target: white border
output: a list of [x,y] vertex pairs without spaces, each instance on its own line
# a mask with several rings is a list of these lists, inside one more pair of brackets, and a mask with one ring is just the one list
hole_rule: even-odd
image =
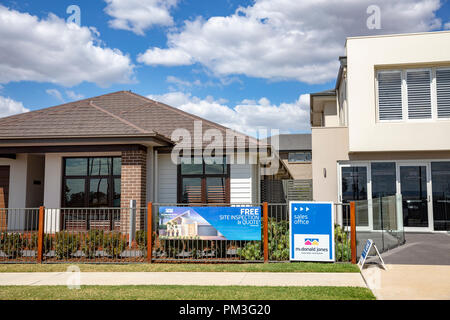
[[[335,262],[335,218],[335,205],[333,201],[329,202],[311,201],[290,201],[289,204],[289,253],[290,261],[314,262]],[[332,242],[330,250],[332,250],[332,259],[327,261],[303,260],[295,260],[292,256],[292,223],[291,225],[292,217],[292,204],[331,204],[331,219],[332,229],[331,233]]]

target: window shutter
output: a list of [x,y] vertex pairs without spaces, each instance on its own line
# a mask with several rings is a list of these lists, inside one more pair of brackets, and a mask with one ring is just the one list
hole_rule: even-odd
[[450,118],[450,69],[436,69],[437,94],[438,118]]
[[408,119],[432,119],[431,94],[431,83],[430,70],[413,70],[411,71],[407,71],[407,82],[408,104]]
[[378,85],[379,107],[379,120],[402,120],[402,82],[401,71],[390,72],[378,72]]
[[213,177],[215,178],[207,178],[206,185],[207,183],[207,199],[208,203],[225,203],[226,201],[225,186],[225,178],[217,178]]

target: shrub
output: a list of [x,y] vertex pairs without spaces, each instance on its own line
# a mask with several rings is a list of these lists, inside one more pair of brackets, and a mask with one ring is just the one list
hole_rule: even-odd
[[95,258],[96,251],[103,245],[104,241],[104,234],[103,230],[91,230],[82,236],[81,249],[84,255],[88,258]]
[[104,249],[107,253],[109,255],[113,257],[113,258],[120,257],[121,253],[126,249],[127,245],[127,241],[125,237],[119,232],[112,232],[104,235]]
[[[27,242],[26,247],[30,250],[35,250],[37,255],[38,245],[38,235],[37,233],[33,233],[30,239],[27,239]],[[51,236],[47,234],[44,235],[43,244],[43,255],[45,255],[49,253],[52,249],[52,245],[53,241]]]
[[147,253],[147,238],[148,240],[147,232],[144,230],[140,230],[136,232],[136,241],[139,251],[140,249],[145,256]]
[[288,221],[277,221],[273,218],[270,218],[268,222],[268,239],[269,255],[269,259],[273,261],[278,261],[289,260],[289,225]]
[[5,254],[11,258],[16,258],[22,255],[22,250],[26,244],[26,239],[23,238],[21,234],[15,233],[11,233],[3,232],[0,236],[0,250],[4,252]]
[[261,260],[262,258],[262,243],[257,241],[250,241],[252,242],[247,242],[245,246],[242,248],[238,248],[237,250],[237,254],[242,258],[245,260]]
[[79,244],[79,237],[77,234],[66,232],[68,231],[63,231],[55,234],[55,252],[58,259],[70,258],[72,254],[78,250]]
[[340,225],[335,225],[335,238],[336,248],[335,246],[336,254],[336,261],[341,261],[345,262],[350,261],[351,257],[351,247],[350,240],[346,233]]
[[[269,218],[268,225],[268,238],[269,260],[276,261],[289,260],[289,225],[288,221],[278,221],[274,218]],[[264,238],[263,229],[261,229],[261,242],[247,242],[243,248],[239,248],[237,252],[239,256],[245,260],[258,260],[262,259],[263,253],[263,242]]]

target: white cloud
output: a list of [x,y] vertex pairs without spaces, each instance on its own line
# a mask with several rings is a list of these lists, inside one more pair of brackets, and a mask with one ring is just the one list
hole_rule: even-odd
[[446,24],[445,22],[444,29],[449,30],[450,30],[450,22],[447,22]]
[[133,32],[138,35],[144,35],[146,30],[156,25],[169,26],[173,24],[173,20],[169,10],[177,5],[178,0],[106,0],[107,6],[104,11],[114,19],[109,21],[110,28],[128,30]]
[[65,92],[68,98],[72,100],[80,100],[84,98],[84,95],[82,94],[78,94],[73,91],[69,90],[66,90]]
[[170,49],[170,51],[158,48],[153,48],[148,50],[143,54],[139,54],[137,60],[138,62],[143,63],[149,65],[177,66],[188,65],[192,64],[193,61],[190,55],[185,51],[174,48]]
[[100,46],[95,31],[87,27],[80,27],[73,23],[69,24],[51,13],[47,18],[40,19],[27,13],[23,13],[0,6],[0,83],[7,83],[17,81],[26,81],[49,82],[66,86],[73,86],[85,81],[95,83],[101,86],[107,86],[113,83],[128,83],[133,80],[133,71],[134,67],[129,57],[118,50]]
[[22,103],[11,99],[8,96],[8,98],[0,96],[0,118],[9,116],[30,111],[30,110],[24,107]]
[[301,95],[296,101],[274,105],[265,97],[261,98],[258,102],[251,100],[244,100],[239,104],[232,107],[225,104],[226,100],[217,100],[211,97],[207,97],[203,99],[181,92],[172,92],[162,95],[149,95],[148,97],[153,100],[160,101],[167,104],[230,128],[253,135],[257,129],[278,129],[283,133],[308,131],[310,129],[309,116],[309,95]]
[[[146,64],[172,66],[199,63],[205,66],[218,76],[237,74],[274,80],[285,79],[293,79],[308,83],[322,83],[335,78],[338,66],[337,56],[344,54],[345,38],[349,36],[427,31],[442,27],[442,22],[434,15],[441,5],[440,0],[304,0],[300,1],[284,0],[255,0],[254,4],[245,8],[240,8],[233,14],[225,17],[215,16],[205,20],[201,18],[185,22],[183,29],[173,31],[168,34],[167,48],[150,47],[138,60]],[[366,23],[369,16],[366,12],[369,5],[378,5],[381,9],[381,30],[369,30]]]
[[61,102],[64,102],[64,97],[63,99],[62,95],[60,91],[56,89],[47,89],[46,92],[48,95],[52,96]]
[[166,81],[166,82],[174,85],[177,89],[176,89],[171,86],[168,88],[172,91],[183,90],[194,87],[208,86],[212,86],[213,85],[211,82],[203,83],[198,79],[195,80],[191,82],[191,81],[184,80],[174,76],[167,76]]

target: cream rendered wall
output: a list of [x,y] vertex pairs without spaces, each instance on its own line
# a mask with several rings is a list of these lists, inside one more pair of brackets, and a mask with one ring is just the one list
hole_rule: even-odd
[[377,37],[353,38],[347,39],[347,47],[348,67],[347,72],[348,86],[349,152],[387,151],[450,150],[450,121],[442,120],[410,123],[400,122],[376,123],[376,111],[375,69],[379,67],[389,68],[434,66],[439,65],[450,65],[450,31],[420,34]]
[[285,159],[281,159],[281,160],[288,169],[291,174],[293,179],[296,180],[312,179],[312,162],[298,163],[289,163],[289,161]]
[[27,176],[27,166],[28,156],[25,154],[17,154],[16,159],[0,159],[0,166],[10,166],[10,179],[8,204],[9,208],[26,208],[26,198]]
[[[0,159],[0,166],[10,166],[9,192],[8,205],[9,208],[20,209],[26,208],[27,175],[27,169],[28,155],[24,154],[17,154],[16,159]],[[25,223],[25,212],[21,210],[8,213],[8,224],[7,228],[11,231],[24,229]]]
[[339,117],[338,115],[336,102],[328,102],[324,104],[324,126],[327,127],[335,127],[339,126]]
[[[348,150],[348,128],[344,127],[329,128],[319,127],[312,127],[312,152],[313,190],[313,200],[318,201],[331,201],[338,202],[338,178],[337,165],[338,161],[344,161],[349,159]],[[326,171],[326,177],[324,177],[324,168]]]

